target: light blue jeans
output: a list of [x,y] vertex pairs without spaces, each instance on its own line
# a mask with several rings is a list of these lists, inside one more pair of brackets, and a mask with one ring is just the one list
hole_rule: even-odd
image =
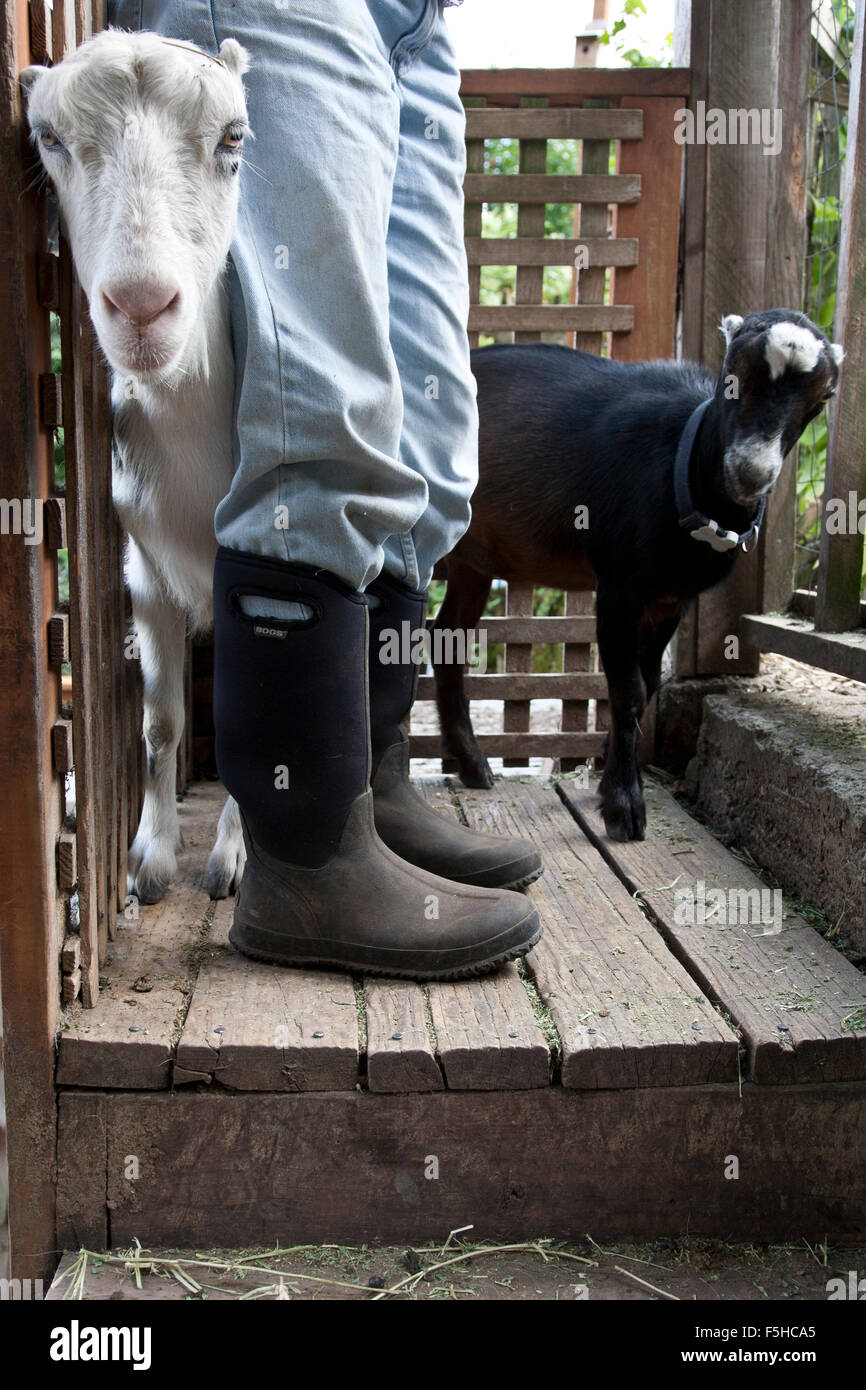
[[469,525],[471,496],[477,477],[477,410],[467,342],[468,281],[463,236],[464,112],[458,95],[459,73],[439,0],[115,0],[107,6],[110,24],[190,40],[211,53],[230,35],[247,49],[252,64],[244,80],[253,132],[242,174],[240,219],[231,255],[232,322],[237,366],[235,477],[215,516],[216,538],[226,547],[324,567],[360,591],[383,569],[414,587],[427,587],[435,562],[450,551]]

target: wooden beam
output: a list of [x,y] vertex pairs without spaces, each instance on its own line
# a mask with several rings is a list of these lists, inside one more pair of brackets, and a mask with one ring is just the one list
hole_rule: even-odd
[[641,196],[641,174],[618,175],[600,174],[570,175],[539,173],[512,174],[466,174],[464,181],[464,195],[467,202],[498,203],[590,203],[608,204],[637,202]]
[[583,99],[591,97],[662,96],[688,96],[690,72],[685,68],[593,69],[536,69],[516,68],[512,69],[463,69],[461,76],[460,97],[486,97],[489,104],[508,104],[509,97],[515,105],[521,97],[542,96],[557,104],[579,105]]
[[[520,765],[525,765],[532,758],[547,758],[570,757],[584,759],[601,755],[605,738],[605,732],[579,732],[530,733],[522,732],[494,734],[476,734],[476,741],[486,757],[499,757],[520,758]],[[442,756],[441,736],[437,734],[425,735],[411,735],[410,756],[414,758],[434,758]]]
[[[797,589],[791,597],[790,610],[798,616],[814,619],[816,607],[816,595],[813,591]],[[866,627],[866,601],[861,601],[859,623],[860,627]]]
[[[705,100],[707,107],[783,109],[780,152],[770,158],[759,143],[687,147],[684,237],[683,352],[717,369],[723,360],[723,342],[717,327],[723,315],[782,305],[792,294],[798,306],[805,226],[804,145],[809,16],[808,0],[735,8],[718,0],[693,0],[691,7],[692,68],[694,76],[690,104]],[[679,674],[755,674],[760,663],[757,648],[743,639],[738,656],[732,659],[726,638],[737,633],[740,615],[762,608],[764,591],[778,603],[789,558],[793,558],[793,483],[790,459],[772,505],[768,542],[762,552],[740,557],[726,582],[699,596],[678,640]]]
[[548,108],[543,109],[513,108],[469,108],[466,113],[466,138],[531,138],[608,139],[639,140],[643,132],[643,114],[641,109]]
[[511,642],[543,644],[562,642],[589,642],[595,640],[595,618],[591,616],[537,617],[482,617],[477,626],[478,631],[486,633],[488,643]]
[[628,333],[634,327],[634,310],[630,305],[475,305],[470,306],[469,329],[491,332],[514,331],[532,331],[558,333],[570,331]]
[[566,238],[551,237],[491,238],[472,236],[465,239],[468,262],[470,266],[487,265],[574,265],[574,256],[577,246],[585,249],[589,267],[625,266],[638,265],[639,243],[635,238],[582,237]]
[[637,239],[641,248],[640,263],[637,267],[618,269],[614,277],[613,298],[634,306],[635,324],[630,334],[615,338],[613,355],[621,361],[639,361],[674,356],[677,301],[679,210],[684,149],[674,142],[675,112],[683,104],[680,98],[652,98],[643,102],[644,137],[639,145],[622,143],[619,153],[619,170],[624,175],[643,169],[652,181],[648,193],[638,203],[617,208],[616,236]]
[[[545,674],[495,673],[480,675],[465,674],[463,684],[467,698],[500,700],[510,698],[526,700],[539,699],[553,699],[582,700],[607,698],[607,681],[603,673],[583,669]],[[435,677],[424,677],[419,678],[416,700],[434,700],[436,692]]]
[[[112,1245],[128,1246],[146,1230],[149,1246],[179,1248],[271,1246],[327,1241],[348,1244],[444,1240],[448,1231],[473,1222],[472,1238],[514,1240],[553,1230],[561,1238],[632,1239],[690,1235],[764,1241],[866,1238],[866,1190],[862,1181],[862,1119],[866,1083],[771,1086],[726,1084],[583,1091],[552,1087],[520,1091],[377,1095],[361,1092],[287,1095],[67,1093],[62,1096],[59,1195],[62,1240],[66,1249],[100,1246],[109,1210]],[[746,1181],[724,1181],[724,1155],[737,1154]],[[139,1175],[131,1180],[123,1158],[140,1155]]]
[[864,539],[859,529],[830,537],[826,528],[827,502],[839,498],[847,504],[851,492],[859,501],[866,496],[866,351],[863,340],[866,329],[866,113],[866,84],[863,79],[864,27],[863,5],[855,10],[855,36],[851,59],[851,94],[845,164],[834,334],[846,350],[840,390],[829,410],[829,435],[824,493],[824,518],[820,540],[816,623],[822,630],[836,632],[858,626]]
[[771,651],[850,679],[866,682],[866,629],[859,627],[838,633],[832,633],[817,629],[810,623],[793,617],[766,615],[745,615],[741,620],[741,629],[745,637],[762,651]]
[[[56,604],[54,553],[24,543],[23,536],[7,535],[0,542],[0,587],[4,596],[0,621],[0,786],[0,835],[4,865],[3,907],[0,916],[0,966],[5,1038],[5,1090],[8,1136],[11,1275],[18,1278],[49,1278],[56,1262],[54,1173],[57,1115],[54,1088],[54,1038],[59,1016],[60,955],[64,933],[63,908],[56,882],[56,843],[61,827],[62,782],[51,765],[51,727],[60,711],[60,672],[49,665],[47,624]],[[32,179],[30,150],[16,74],[35,57],[29,46],[27,5],[6,0],[0,7],[0,50],[3,56],[3,80],[0,84],[0,220],[4,229],[0,274],[0,318],[4,326],[4,350],[0,359],[0,391],[4,404],[5,439],[0,458],[0,495],[6,498],[44,499],[54,490],[53,437],[39,423],[38,375],[51,366],[48,312],[39,302],[37,259],[45,252],[43,204]],[[52,38],[43,21],[41,44],[46,47]]]

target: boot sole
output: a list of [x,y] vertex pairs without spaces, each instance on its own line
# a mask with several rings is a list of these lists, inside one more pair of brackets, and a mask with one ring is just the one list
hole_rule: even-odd
[[[512,946],[499,950],[493,955],[482,960],[438,968],[408,964],[405,959],[400,966],[371,959],[365,961],[347,954],[319,955],[306,954],[303,949],[293,950],[294,943],[291,938],[282,938],[286,945],[278,950],[268,951],[261,940],[251,944],[241,941],[235,925],[229,930],[229,943],[243,956],[266,963],[286,967],[339,969],[367,975],[428,981],[465,979],[488,974],[507,962],[523,957],[540,940],[542,929],[537,913],[532,911],[523,922],[531,927],[531,936]],[[375,948],[370,948],[371,957],[376,956]],[[298,942],[298,946],[311,944]]]
[[486,878],[482,875],[465,877],[459,877],[449,873],[445,875],[452,881],[467,886],[473,886],[491,889],[497,889],[517,891],[530,885],[538,879],[544,872],[544,864],[534,870],[519,878],[501,881],[495,877]]

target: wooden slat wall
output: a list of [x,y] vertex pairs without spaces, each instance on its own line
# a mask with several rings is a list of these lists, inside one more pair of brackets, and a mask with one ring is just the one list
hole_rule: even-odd
[[[689,95],[688,73],[681,69],[602,72],[597,69],[464,71],[462,89],[467,108],[466,244],[470,283],[470,343],[476,347],[481,333],[525,343],[551,337],[583,349],[632,361],[674,354],[682,151],[673,141],[673,113]],[[598,665],[591,594],[567,593],[564,618],[534,618],[530,586],[509,586],[506,618],[486,620],[488,642],[506,640],[505,674],[466,676],[468,698],[504,700],[504,733],[477,736],[488,756],[503,756],[507,765],[523,765],[531,756],[558,757],[563,770],[600,752],[607,723],[606,686]],[[574,277],[571,304],[544,304],[544,267],[575,264],[576,248],[585,246],[590,264]],[[481,266],[515,265],[515,304],[491,305],[480,303]],[[518,204],[517,237],[487,239],[482,236],[483,202],[493,200]],[[484,139],[507,138],[519,140],[519,172],[509,175],[484,173]],[[581,140],[580,174],[547,174],[547,140]],[[561,733],[530,734],[530,699],[551,698],[562,700]],[[550,202],[574,203],[574,238],[545,238],[545,208]],[[532,643],[564,643],[563,674],[532,676]],[[437,736],[413,736],[412,755],[428,757],[439,753]],[[433,679],[421,678],[418,699],[433,699]],[[595,725],[590,725],[590,699],[596,702]]]
[[[77,966],[64,975],[63,992],[65,1003],[79,995],[86,1007],[97,1002],[99,968],[116,930],[117,914],[125,902],[127,846],[141,807],[141,718],[138,667],[127,642],[130,625],[122,573],[123,539],[111,499],[111,436],[107,378],[66,244],[61,242],[59,273],[69,546],[71,667],[79,917],[79,951],[68,959]],[[55,5],[53,15],[54,60],[58,62],[69,48],[103,26],[101,5]]]
[[[18,280],[6,284],[9,314],[22,320],[28,335],[29,351],[9,353],[10,372],[18,381],[8,395],[14,415],[10,434],[29,457],[32,479],[37,458],[44,458],[44,470],[28,494],[44,500],[46,547],[21,557],[5,551],[12,564],[39,563],[39,588],[51,599],[45,620],[34,627],[17,618],[18,633],[30,633],[39,684],[26,698],[24,718],[35,724],[49,718],[55,783],[41,812],[45,840],[38,865],[29,854],[29,898],[38,897],[40,877],[49,885],[43,907],[65,934],[53,946],[53,967],[45,974],[48,987],[66,1003],[79,998],[89,1007],[97,1001],[99,969],[125,899],[126,849],[141,806],[141,710],[137,662],[125,658],[129,618],[122,573],[123,540],[111,500],[108,381],[65,241],[47,233],[46,204],[38,187],[16,77],[28,62],[55,63],[104,24],[100,0],[9,0],[3,5],[5,89],[12,102],[6,122],[14,142],[7,154],[6,183],[31,189],[26,199],[19,195],[10,230],[23,223],[18,238],[24,259]],[[18,997],[37,997],[16,969],[14,949],[4,978],[7,1004]],[[65,486],[54,486],[52,435],[62,428],[66,469]],[[61,372],[51,371],[49,310],[60,316]],[[58,598],[57,550],[68,551],[69,607]],[[74,794],[74,819],[64,820],[64,776]],[[26,417],[31,392],[39,407],[38,433]],[[61,666],[71,664],[71,675],[62,677],[66,702],[61,709]],[[23,495],[10,481],[4,489],[7,496]],[[25,738],[19,720],[16,737]]]
[[[0,539],[0,567],[4,600],[0,653],[0,837],[4,847],[4,910],[0,916],[10,1188],[9,1222],[13,1278],[47,1277],[54,1262],[54,1043],[61,999],[95,995],[101,893],[107,920],[109,893],[116,896],[126,838],[117,822],[118,748],[111,689],[101,690],[103,648],[110,661],[116,608],[122,602],[116,537],[104,530],[98,537],[103,593],[97,633],[89,627],[82,645],[82,599],[89,594],[89,577],[82,581],[79,539],[96,520],[105,498],[100,481],[86,497],[74,463],[82,432],[104,453],[107,434],[103,379],[88,363],[77,338],[77,291],[59,263],[55,238],[35,175],[17,75],[29,62],[52,63],[102,21],[100,9],[71,0],[5,0],[0,6],[0,52],[2,56],[2,179],[4,254],[0,262],[0,306],[6,339],[0,373],[7,428],[0,464],[2,496],[41,505],[44,531],[42,546],[25,544],[20,534]],[[102,799],[82,797],[89,736],[107,744],[100,772]],[[50,311],[61,313],[67,355],[62,375],[52,371]],[[55,480],[54,435],[61,428],[72,460],[64,489]],[[72,591],[68,612],[59,594],[58,551],[68,548]],[[85,722],[75,685],[89,673],[86,697],[93,700],[93,723]],[[78,821],[66,820],[66,784],[74,774]],[[96,841],[96,809],[108,799],[107,840]],[[75,888],[83,889],[84,932],[70,911]],[[61,668],[71,659],[73,675],[68,689]]]

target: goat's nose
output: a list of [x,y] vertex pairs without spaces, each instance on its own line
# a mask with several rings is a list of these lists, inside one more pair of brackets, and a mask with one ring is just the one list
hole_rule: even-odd
[[118,282],[102,287],[102,297],[109,314],[122,316],[138,327],[145,327],[179,304],[180,292],[178,285],[166,280],[152,278],[147,280]]

